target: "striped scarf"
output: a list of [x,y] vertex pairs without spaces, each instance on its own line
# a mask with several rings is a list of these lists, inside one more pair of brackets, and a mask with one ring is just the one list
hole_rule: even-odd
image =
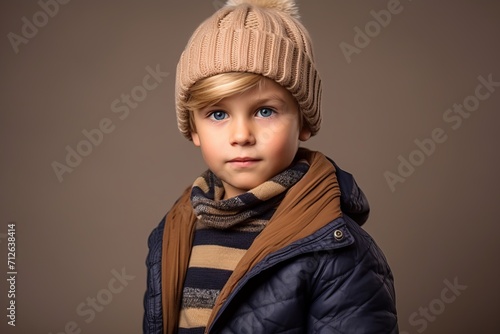
[[184,284],[179,326],[179,334],[195,334],[203,333],[208,321],[216,299],[238,263],[258,235],[264,228],[274,213],[289,188],[299,181],[309,168],[309,164],[304,160],[299,160],[289,168],[250,191],[229,199],[223,199],[224,193],[222,182],[211,171],[207,171],[197,178],[193,185],[191,192],[191,200],[197,219],[191,255]]

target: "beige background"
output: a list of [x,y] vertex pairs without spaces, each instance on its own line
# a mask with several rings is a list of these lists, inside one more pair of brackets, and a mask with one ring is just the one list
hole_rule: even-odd
[[[6,259],[6,224],[14,220],[17,224],[17,327],[6,326],[7,288],[5,278],[0,282],[1,333],[62,333],[73,321],[82,333],[141,333],[147,237],[182,190],[205,168],[197,150],[177,132],[173,106],[174,73],[178,57],[194,28],[223,1],[72,1],[59,7],[58,12],[44,24],[40,4],[35,1],[3,1],[0,6],[1,19],[0,174],[0,255]],[[314,40],[318,65],[324,84],[323,104],[324,122],[320,134],[303,146],[323,151],[355,176],[370,200],[372,215],[365,228],[373,235],[386,254],[396,277],[400,331],[410,333],[497,333],[500,290],[498,286],[499,223],[497,215],[500,159],[498,155],[500,86],[454,131],[442,118],[446,110],[474,93],[480,75],[500,82],[500,6],[498,1],[459,1],[401,0],[401,10],[348,64],[339,46],[342,41],[353,45],[356,25],[362,29],[374,18],[369,11],[386,9],[389,1],[300,1],[300,13]],[[413,140],[429,138],[435,128],[442,128],[447,139],[392,192],[383,176],[385,171],[397,172],[399,154],[406,158],[417,148]],[[106,117],[114,127],[81,163],[59,183],[51,163],[65,163],[67,144],[74,149],[85,138],[81,131],[94,129]],[[170,73],[123,121],[111,108],[111,103],[141,85],[148,66]],[[36,35],[20,46],[17,55],[7,37],[11,32],[21,36],[24,16],[33,23],[33,15],[42,23]],[[451,304],[440,301],[445,280],[467,286]],[[97,297],[107,304],[92,318],[76,310],[91,312],[86,299]],[[111,270],[134,276],[120,292]],[[431,306],[429,321],[421,314]],[[4,259],[0,270],[7,272]]]

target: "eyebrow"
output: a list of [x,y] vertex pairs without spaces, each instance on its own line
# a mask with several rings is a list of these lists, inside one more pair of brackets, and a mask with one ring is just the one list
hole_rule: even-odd
[[283,104],[287,102],[286,101],[280,97],[275,95],[273,95],[271,96],[262,98],[253,100],[258,104],[264,104],[270,102],[279,102]]
[[[273,95],[264,97],[262,98],[257,98],[251,101],[255,105],[265,105],[272,102],[278,103],[282,105],[286,103],[285,99],[282,98],[274,94]],[[225,105],[222,101],[222,100],[217,103],[206,107],[201,109],[202,110],[208,108],[216,108],[221,107],[222,109]]]

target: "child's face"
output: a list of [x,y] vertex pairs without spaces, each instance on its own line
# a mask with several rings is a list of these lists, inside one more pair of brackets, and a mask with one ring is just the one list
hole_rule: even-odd
[[299,146],[299,140],[307,140],[310,136],[310,132],[306,127],[299,129],[299,110],[295,99],[288,91],[278,84],[271,80],[266,78],[260,87],[256,87],[243,93],[233,95],[223,99],[215,105],[208,106],[201,110],[193,112],[194,124],[197,131],[192,133],[193,143],[201,148],[203,157],[211,171],[221,179],[225,190],[225,198],[234,197],[260,185],[285,169],[291,164]]

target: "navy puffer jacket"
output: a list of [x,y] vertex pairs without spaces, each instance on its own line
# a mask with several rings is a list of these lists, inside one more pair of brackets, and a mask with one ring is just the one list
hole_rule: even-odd
[[[352,176],[336,166],[338,181],[342,192],[341,205],[344,216],[334,220],[313,234],[271,254],[253,268],[238,285],[219,311],[208,332],[244,334],[293,333],[398,333],[393,277],[385,257],[372,238],[360,226],[366,221],[369,211],[368,202]],[[149,252],[146,263],[148,270],[148,286],[144,299],[145,311],[143,325],[144,333],[162,334],[161,273],[162,240],[165,218],[149,237]]]

